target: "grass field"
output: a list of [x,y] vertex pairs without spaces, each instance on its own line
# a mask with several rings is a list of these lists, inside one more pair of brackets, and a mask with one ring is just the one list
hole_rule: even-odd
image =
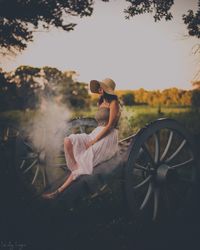
[[[119,137],[122,138],[131,135],[150,122],[159,118],[167,117],[172,118],[177,120],[185,126],[192,134],[196,135],[200,135],[200,113],[197,113],[190,109],[190,107],[183,107],[179,108],[175,107],[163,107],[161,113],[158,113],[157,107],[141,106],[133,106],[129,107],[124,105],[119,125]],[[30,111],[20,111],[16,110],[14,111],[4,112],[0,113],[0,121],[3,120],[20,123],[25,123],[29,121],[37,115],[39,111],[28,110]],[[94,117],[97,107],[91,107],[91,109],[85,110],[77,110],[71,113],[71,118],[78,117]]]
[[[120,134],[119,132],[120,138],[130,135],[134,133],[147,124],[152,121],[157,119],[166,117],[176,119],[186,127],[191,133],[195,134],[200,134],[200,113],[195,112],[189,107],[163,107],[161,112],[159,115],[157,107],[143,106],[124,106],[123,109],[120,121],[120,128],[119,126]],[[74,116],[89,116],[93,117],[96,111],[96,106],[89,111],[77,111]]]

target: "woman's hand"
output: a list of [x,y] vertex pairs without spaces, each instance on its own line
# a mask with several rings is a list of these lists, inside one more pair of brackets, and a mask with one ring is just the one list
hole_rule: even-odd
[[42,198],[47,199],[52,199],[56,198],[59,194],[60,193],[59,190],[56,190],[56,191],[49,193],[42,194]]
[[87,149],[95,143],[96,143],[96,140],[92,140],[87,143],[86,144],[86,149]]

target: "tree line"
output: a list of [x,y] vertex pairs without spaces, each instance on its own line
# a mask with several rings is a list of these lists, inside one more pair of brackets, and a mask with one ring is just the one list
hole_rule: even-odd
[[[0,68],[0,111],[35,109],[40,108],[43,98],[58,102],[67,106],[72,109],[81,108],[89,108],[91,104],[96,107],[99,95],[95,94],[89,93],[88,88],[88,83],[80,82],[76,80],[77,73],[74,71],[61,71],[56,68],[46,66],[41,68],[26,66],[21,66],[10,72],[5,72]],[[123,104],[128,106],[137,105],[147,105],[160,107],[161,106],[191,106],[197,109],[200,107],[200,81],[193,82],[194,90],[184,90],[176,88],[171,88],[163,90],[155,90],[149,91],[142,88],[135,90],[116,90],[116,93]]]
[[[6,53],[6,51],[18,52],[24,50],[29,42],[33,41],[34,37],[34,32],[47,30],[53,27],[59,28],[65,31],[72,31],[76,25],[76,23],[67,22],[71,16],[75,16],[84,17],[93,15],[94,4],[94,0],[80,0],[76,1],[72,0],[56,0],[50,1],[42,0],[38,1],[22,0],[0,0],[0,53]],[[125,10],[122,10],[126,19],[129,19],[135,16],[147,13],[151,13],[155,21],[156,22],[164,19],[165,21],[173,20],[172,7],[176,1],[172,0],[125,0],[128,4]],[[200,38],[200,30],[199,26],[200,12],[200,0],[196,0],[197,6],[196,12],[190,9],[186,13],[182,13],[182,18],[184,23],[187,27],[188,35]],[[109,0],[102,0],[102,2],[109,2]]]
[[27,66],[21,66],[10,72],[4,72],[1,68],[0,73],[0,111],[5,111],[17,109],[18,110],[35,109],[40,108],[42,101],[44,98],[49,100],[56,101],[66,105],[71,108],[80,108],[87,107],[89,104],[90,97],[88,93],[88,85],[82,82],[78,82],[75,78],[76,78],[76,71],[68,71],[62,72],[56,68],[48,67],[44,67],[40,68]]
[[[143,88],[141,88],[137,90],[116,90],[116,93],[119,97],[121,101],[125,106],[142,105],[147,105],[159,107],[162,106],[167,106],[165,107],[174,106],[178,107],[185,106],[191,106],[195,108],[195,109],[199,109],[200,105],[200,82],[195,82],[194,84],[195,88],[192,90],[186,90],[175,88],[175,87],[162,90],[154,90],[150,91],[146,90]],[[98,96],[94,94],[92,96],[92,101],[94,104],[97,102]]]

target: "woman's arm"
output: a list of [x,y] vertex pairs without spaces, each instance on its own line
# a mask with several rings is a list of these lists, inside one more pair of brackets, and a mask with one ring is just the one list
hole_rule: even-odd
[[113,126],[116,120],[117,115],[119,111],[119,105],[117,101],[115,100],[113,100],[110,105],[110,109],[109,120],[107,124],[103,130],[98,134],[94,140],[94,143],[98,141],[102,138],[109,133],[110,130]]

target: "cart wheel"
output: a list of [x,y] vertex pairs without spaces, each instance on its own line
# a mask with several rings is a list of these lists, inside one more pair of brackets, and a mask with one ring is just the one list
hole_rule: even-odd
[[150,218],[154,220],[164,214],[164,216],[171,215],[169,216],[180,214],[183,209],[187,207],[188,200],[197,182],[197,172],[198,162],[193,139],[186,129],[175,120],[164,118],[151,123],[137,133],[130,145],[130,154],[125,169],[125,195],[131,212],[134,218]]
[[[35,196],[39,195],[46,191],[54,190],[55,189],[62,184],[67,177],[69,171],[67,167],[64,154],[63,145],[64,137],[72,133],[83,131],[88,132],[96,126],[95,120],[91,118],[82,118],[74,119],[66,123],[66,130],[62,132],[62,134],[59,146],[54,149],[54,145],[49,145],[47,138],[48,133],[45,127],[41,127],[37,128],[38,133],[39,137],[36,144],[35,139],[30,136],[30,134],[25,132],[25,130],[17,137],[16,144],[16,164],[17,172],[19,176],[25,185],[33,194]],[[60,137],[60,131],[59,134]]]
[[46,131],[44,127],[37,128],[38,133],[40,136],[39,144],[35,145],[34,141],[31,137],[30,134],[25,131],[20,131],[20,136],[17,137],[16,142],[15,163],[18,176],[22,181],[25,185],[26,188],[34,194],[38,193],[39,194],[44,191],[48,184],[47,165],[46,166],[47,159],[47,155],[45,150],[46,136]]

